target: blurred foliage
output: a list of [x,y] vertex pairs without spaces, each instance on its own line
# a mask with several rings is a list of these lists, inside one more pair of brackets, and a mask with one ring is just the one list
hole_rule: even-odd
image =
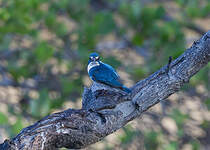
[[[93,52],[98,44],[111,35],[120,41],[127,42],[127,46],[118,51],[117,54],[134,53],[143,59],[143,64],[139,66],[131,63],[125,63],[126,59],[119,58],[110,51],[105,49],[98,53],[102,53],[103,61],[118,69],[122,68],[127,71],[131,80],[135,82],[140,80],[152,73],[168,62],[168,56],[177,57],[184,52],[186,45],[186,39],[184,30],[189,27],[195,27],[194,19],[204,19],[210,16],[210,0],[177,0],[172,3],[181,10],[177,12],[178,17],[170,16],[165,3],[160,1],[116,0],[27,0],[0,0],[0,72],[2,85],[16,87],[21,94],[16,106],[7,103],[7,111],[0,111],[0,127],[6,130],[7,134],[11,137],[19,133],[22,128],[43,117],[65,106],[68,102],[75,103],[81,96],[87,74],[86,69],[89,53]],[[144,132],[144,138],[145,148],[149,150],[153,150],[161,148],[167,150],[174,150],[180,148],[181,144],[178,141],[182,139],[185,134],[183,128],[185,122],[190,116],[181,113],[178,109],[174,109],[168,116],[175,120],[178,127],[177,141],[169,141],[166,145],[158,137],[165,135],[164,131],[157,132],[153,131]],[[210,63],[208,66],[201,70],[197,75],[193,77],[190,83],[190,88],[195,88],[201,84],[209,91],[210,89]],[[138,137],[138,131],[128,126],[124,128],[124,135],[118,138],[122,144],[131,143],[134,138]],[[191,139],[189,143],[191,144],[194,150],[200,149],[200,143],[196,140]],[[208,94],[205,103],[207,108],[210,109],[210,98]],[[202,126],[208,129],[205,121]],[[6,74],[8,79],[2,78]],[[143,52],[138,50],[143,48]],[[187,91],[187,87],[182,89]]]
[[127,126],[123,128],[124,133],[125,134],[119,137],[122,144],[125,144],[123,145],[130,143],[132,140],[137,134],[137,132],[133,130],[131,126],[127,125],[129,126]]
[[157,132],[153,131],[149,131],[149,132],[145,134],[145,142],[144,140],[145,144],[145,148],[149,150],[158,149],[158,147],[160,143],[159,139],[161,139],[159,137],[161,134]]

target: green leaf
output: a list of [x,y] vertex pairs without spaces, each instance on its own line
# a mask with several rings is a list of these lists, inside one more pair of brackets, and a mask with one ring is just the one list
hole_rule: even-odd
[[201,16],[204,17],[210,14],[210,3],[208,3],[208,5],[207,3],[203,9],[201,9]]
[[102,13],[97,13],[94,18],[93,21],[94,32],[97,32],[101,34],[106,34],[112,31],[112,29],[113,31],[115,27],[115,23],[112,17],[111,13],[105,12],[100,12]]
[[123,128],[123,129],[125,133],[125,134],[119,137],[120,140],[122,144],[126,144],[131,142],[135,135],[137,135],[137,132],[133,130],[131,126],[129,125]]
[[165,146],[164,150],[177,150],[178,148],[178,144],[175,140],[174,142],[171,142]]
[[8,119],[6,115],[4,113],[0,112],[0,125],[3,125],[8,124]]
[[145,134],[145,138],[144,143],[147,150],[154,150],[158,149],[158,147],[160,143],[158,140],[159,133],[154,131],[151,131]]
[[164,16],[165,14],[165,10],[163,6],[159,6],[156,10],[156,11],[155,15],[156,13],[156,18],[160,18]]
[[48,44],[45,42],[41,42],[36,48],[34,52],[35,55],[37,59],[38,64],[39,63],[44,63],[50,58],[53,56],[54,52],[53,48]]
[[48,28],[53,29],[54,26],[56,22],[56,15],[52,12],[48,14],[47,15],[45,18],[45,24],[46,24]]
[[8,66],[8,70],[9,72],[16,81],[19,81],[17,80],[21,77],[28,77],[34,72],[30,72],[27,65],[21,66],[15,62],[10,62]]
[[142,34],[138,33],[137,35],[136,33],[132,39],[132,43],[135,45],[141,46],[142,45],[144,41],[144,36],[143,38]]
[[56,35],[60,37],[65,36],[67,33],[67,28],[64,24],[60,23],[57,23],[56,26]]
[[204,101],[204,102],[208,109],[209,111],[210,109],[210,98]]
[[194,18],[199,16],[200,15],[200,11],[198,7],[194,6],[190,6],[186,8],[186,12],[188,16],[189,14],[189,16]]
[[193,150],[200,150],[200,146],[201,148],[200,143],[198,140],[193,140],[192,142],[191,140],[192,147],[193,145]]
[[18,134],[22,129],[23,128],[22,117],[18,117],[16,122],[14,122],[16,123],[12,125],[12,133],[14,134]]
[[[72,19],[77,20],[75,21],[81,22],[85,20],[87,21],[86,18],[87,20],[90,15],[91,15],[89,10],[90,8],[89,3],[90,5],[90,0],[70,0],[68,6],[67,4],[68,8],[68,12]],[[59,3],[61,2],[59,1],[58,1]]]
[[204,130],[208,130],[206,129],[210,128],[210,121],[204,120],[201,125],[201,126]]
[[[183,125],[187,118],[188,118],[190,117],[186,114],[181,113],[178,109],[174,109],[172,114],[170,115],[175,121],[179,128],[179,129],[182,129],[182,125]],[[181,130],[179,131],[182,132]]]
[[184,6],[187,5],[188,0],[176,0],[176,1],[180,6]]

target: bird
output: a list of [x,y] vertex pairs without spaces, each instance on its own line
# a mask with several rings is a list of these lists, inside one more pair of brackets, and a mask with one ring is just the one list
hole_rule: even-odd
[[130,89],[123,85],[120,79],[120,77],[113,67],[107,64],[102,62],[98,53],[94,52],[89,55],[89,57],[87,69],[88,74],[91,79],[92,80],[96,82],[100,83],[116,88],[120,89],[127,93],[130,93],[131,91]]

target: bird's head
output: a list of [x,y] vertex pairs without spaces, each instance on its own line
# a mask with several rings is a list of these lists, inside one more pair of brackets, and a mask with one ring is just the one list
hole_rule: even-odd
[[98,53],[94,52],[95,53],[91,53],[89,57],[89,62],[88,60],[89,64],[91,62],[96,62],[100,61],[100,57]]

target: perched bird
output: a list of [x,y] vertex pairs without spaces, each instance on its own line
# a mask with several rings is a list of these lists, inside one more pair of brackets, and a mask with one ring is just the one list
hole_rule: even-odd
[[132,91],[131,90],[123,85],[120,80],[120,78],[119,76],[113,67],[100,61],[100,56],[96,53],[95,52],[90,54],[88,64],[87,69],[89,76],[93,81],[105,84],[115,88],[118,88],[128,93]]

